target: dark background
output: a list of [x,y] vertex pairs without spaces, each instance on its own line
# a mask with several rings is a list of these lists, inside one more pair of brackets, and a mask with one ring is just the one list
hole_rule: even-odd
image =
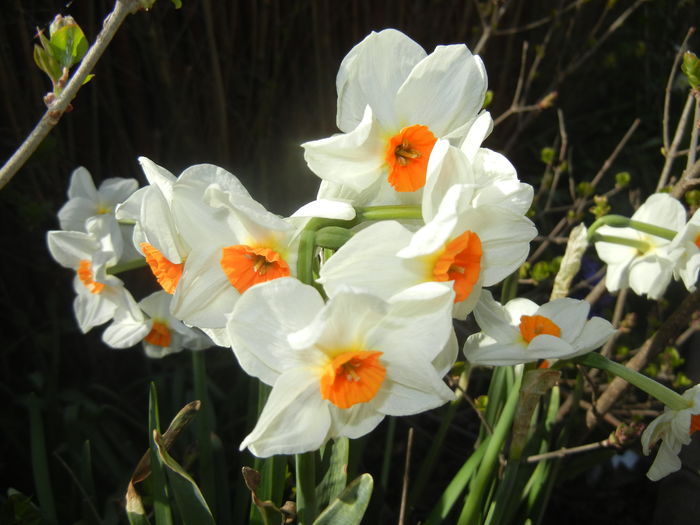
[[[142,154],[177,174],[189,165],[206,162],[221,165],[238,176],[257,200],[284,216],[314,197],[319,180],[306,168],[300,143],[335,133],[335,76],[342,57],[372,29],[399,28],[430,52],[438,44],[465,43],[473,50],[483,33],[479,12],[488,19],[494,3],[450,0],[377,2],[372,0],[246,1],[185,0],[178,11],[167,0],[159,0],[152,10],[130,16],[97,66],[94,79],[82,89],[68,113],[27,164],[0,194],[0,395],[0,491],[13,487],[33,496],[27,403],[32,392],[41,406],[50,464],[61,515],[67,524],[77,520],[79,498],[69,475],[82,461],[76,452],[87,438],[92,442],[98,512],[112,520],[118,513],[119,500],[130,471],[146,446],[147,383],[154,378],[158,385],[165,419],[191,398],[190,360],[185,354],[154,362],[144,357],[141,349],[112,350],[99,343],[99,328],[84,336],[79,333],[72,314],[71,276],[51,260],[45,245],[46,230],[59,228],[55,214],[64,202],[71,171],[85,165],[97,182],[108,177],[134,177],[144,182],[136,157]],[[509,107],[518,77],[523,42],[528,42],[527,67],[540,62],[527,91],[526,104],[534,104],[553,90],[559,93],[552,108],[512,116],[497,127],[485,145],[508,155],[523,180],[537,186],[544,172],[539,150],[558,146],[557,108],[564,115],[570,148],[567,159],[574,182],[591,179],[636,117],[643,121],[602,185],[603,192],[613,186],[612,174],[627,170],[645,195],[653,191],[663,159],[660,153],[663,94],[674,56],[690,25],[698,22],[697,1],[657,0],[642,3],[609,37],[603,37],[613,21],[634,5],[633,1],[515,1],[495,3],[508,8],[481,51],[494,95],[490,110],[495,118]],[[32,62],[32,49],[37,28],[46,28],[56,13],[72,14],[92,42],[112,4],[101,0],[50,1],[3,0],[0,26],[0,160],[9,157],[44,111],[42,98],[51,84]],[[554,509],[572,512],[569,523],[645,523],[654,510],[655,486],[637,474],[632,485],[612,486],[579,479],[579,485],[554,491]],[[230,351],[214,350],[207,354],[219,429],[225,448],[233,455],[245,430],[245,397],[251,386],[237,370]],[[398,445],[394,492],[385,495],[382,520],[396,521],[403,450]],[[458,467],[459,447],[449,443],[433,498]],[[420,438],[428,442],[435,415],[399,422],[398,431],[402,441],[409,423],[417,425]],[[672,93],[672,114],[676,119],[687,90],[679,79]],[[537,226],[544,232],[559,217],[545,218]],[[556,196],[564,206],[570,202],[566,187]],[[237,456],[231,456],[231,479],[237,477]],[[418,509],[411,517],[414,523],[426,509]],[[579,488],[593,482],[584,496]]]

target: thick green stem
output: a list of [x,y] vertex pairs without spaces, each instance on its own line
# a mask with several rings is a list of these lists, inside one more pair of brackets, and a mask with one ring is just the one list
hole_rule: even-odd
[[411,206],[398,205],[394,206],[356,207],[357,219],[358,222],[389,220],[422,220],[422,212],[420,206]]
[[106,273],[112,275],[116,275],[126,271],[143,267],[147,265],[145,258],[142,258],[124,262],[107,268]]
[[315,490],[316,492],[315,469],[316,451],[295,455],[296,465],[296,505],[299,525],[311,525],[318,515],[318,511]]
[[204,353],[200,351],[191,351],[194,387],[196,397],[202,404],[202,409],[196,421],[196,429],[199,453],[199,469],[201,489],[210,509],[215,513],[217,508],[215,467],[211,437],[213,431],[211,417],[211,406],[209,401],[205,357]]
[[628,226],[639,231],[653,235],[657,237],[663,238],[670,241],[674,239],[678,232],[659,226],[634,220],[630,220]]
[[592,352],[576,360],[581,364],[607,371],[621,378],[659,400],[673,410],[681,410],[686,409],[691,406],[689,401],[679,394],[648,377],[617,362],[611,360],[595,352]]
[[591,242],[604,242],[628,246],[636,249],[642,254],[647,252],[651,247],[647,242],[631,238],[608,235],[595,234],[591,239]]

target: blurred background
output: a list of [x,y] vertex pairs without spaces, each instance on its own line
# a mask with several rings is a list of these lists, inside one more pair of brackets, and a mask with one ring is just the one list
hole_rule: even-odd
[[[148,381],[157,381],[165,421],[193,397],[188,355],[176,355],[160,361],[147,360],[140,347],[115,351],[100,343],[100,328],[82,336],[73,318],[71,275],[52,261],[44,244],[46,231],[59,228],[56,213],[65,201],[70,174],[78,165],[88,168],[97,183],[107,177],[133,177],[145,183],[136,158],[143,155],[177,174],[193,163],[216,163],[238,176],[256,199],[275,212],[286,216],[314,197],[319,180],[306,168],[300,143],[335,134],[335,76],[342,57],[371,31],[394,26],[430,51],[438,44],[465,43],[483,57],[494,98],[488,108],[499,123],[484,145],[507,155],[523,180],[538,187],[552,173],[542,148],[559,149],[565,136],[568,183],[554,197],[564,211],[571,200],[570,188],[593,177],[637,117],[642,121],[601,185],[603,192],[614,186],[613,174],[626,171],[644,196],[653,192],[663,160],[661,134],[664,94],[674,58],[691,25],[700,21],[696,0],[425,0],[421,1],[323,0],[185,0],[178,11],[167,0],[158,0],[151,11],[130,16],[97,66],[94,79],[81,90],[73,106],[27,164],[0,194],[0,396],[0,492],[12,487],[29,496],[36,494],[30,460],[38,429],[42,430],[60,523],[91,522],[97,513],[107,524],[120,522],[120,499],[131,471],[146,447]],[[32,63],[33,36],[59,13],[72,15],[92,42],[113,4],[103,0],[3,0],[0,28],[0,157],[4,161],[23,140],[46,109],[41,98],[51,89],[49,79]],[[645,523],[654,512],[657,487],[638,474],[620,478],[572,471],[570,485],[562,482],[553,495],[551,524],[565,511],[571,523]],[[219,349],[206,352],[219,434],[228,457],[232,492],[236,490],[240,458],[235,454],[246,429],[245,408],[250,382],[238,372],[230,351]],[[411,519],[417,523],[455,471],[471,432],[466,414],[464,433],[451,436],[433,494],[425,495],[427,509],[416,508]],[[395,485],[372,499],[382,523],[396,520],[404,449],[397,447]],[[396,438],[403,440],[410,423],[425,442],[440,414],[400,421]],[[679,77],[671,83],[671,114],[675,123],[688,90]],[[94,486],[87,487],[76,482],[90,441]],[[537,221],[543,232],[561,217],[553,213]],[[624,213],[632,208],[626,197],[614,211]],[[84,512],[87,490],[96,509]],[[372,455],[359,469],[373,469]],[[696,52],[699,41],[696,35],[688,43]],[[127,281],[139,285],[140,277],[128,275]],[[512,102],[520,78],[520,98]]]

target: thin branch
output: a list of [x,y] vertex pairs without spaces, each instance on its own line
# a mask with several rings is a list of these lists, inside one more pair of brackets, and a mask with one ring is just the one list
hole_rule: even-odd
[[670,97],[673,81],[678,65],[685,50],[690,37],[696,29],[692,26],[688,31],[675,57],[667,82],[665,90],[663,118],[662,124],[663,142],[664,151],[669,151],[669,133],[668,124],[670,108]]
[[692,92],[689,92],[688,96],[682,112],[675,132],[674,137],[669,149],[664,152],[666,157],[666,158],[656,189],[657,192],[666,185],[673,163],[676,157],[676,152],[686,127],[694,99]]
[[36,126],[25,140],[0,170],[0,189],[2,189],[28,160],[44,139],[58,122],[95,66],[126,17],[143,7],[143,0],[117,0],[113,10],[104,21],[102,29],[75,72],[61,93],[50,105]]
[[601,441],[569,448],[564,448],[554,451],[530,456],[526,459],[528,463],[535,463],[544,460],[562,458],[568,455],[594,450],[601,448],[607,448],[612,446],[611,440],[606,439]]
[[691,187],[700,184],[700,159],[692,165],[690,169],[686,171],[678,182],[674,186],[671,192],[671,195],[676,198],[680,198]]
[[573,8],[577,8],[589,1],[587,0],[577,0],[553,14],[532,22],[520,27],[508,28],[493,31],[493,36],[511,35],[537,28],[546,24],[553,20],[556,17],[560,16]]

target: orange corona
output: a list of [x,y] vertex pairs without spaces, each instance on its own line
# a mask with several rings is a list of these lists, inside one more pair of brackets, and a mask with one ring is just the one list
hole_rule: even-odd
[[560,337],[561,333],[559,326],[549,319],[543,316],[537,315],[531,316],[523,315],[520,319],[520,325],[519,327],[521,335],[526,342],[529,343],[538,335],[551,335],[556,337]]
[[98,294],[105,288],[105,284],[95,281],[93,275],[91,264],[89,260],[83,259],[85,260],[80,260],[79,267],[77,270],[77,274],[80,280],[89,291],[94,294]]
[[480,273],[480,263],[483,252],[480,237],[475,233],[468,231],[446,244],[443,252],[436,261],[433,268],[433,279],[440,282],[454,281],[455,298],[453,302],[460,302],[466,299],[472,291],[474,284],[478,281]]
[[165,291],[170,294],[174,293],[183,271],[184,263],[174,263],[169,260],[158,250],[150,244],[143,242],[140,247],[151,270],[158,282]]
[[290,275],[289,266],[279,253],[269,248],[255,248],[245,245],[236,245],[223,248],[220,264],[230,283],[241,293],[245,291],[253,285]]
[[386,370],[379,360],[383,352],[373,351],[347,351],[335,357],[325,366],[320,379],[320,389],[322,398],[328,400],[339,408],[346,409],[356,404],[369,401],[375,397],[383,382],[386,374]]
[[171,340],[171,333],[167,324],[157,321],[153,321],[152,328],[148,335],[143,339],[147,342],[154,345],[162,347],[166,347],[170,346]]
[[389,139],[386,151],[385,160],[389,168],[388,181],[397,192],[412,192],[424,187],[426,180],[428,159],[437,139],[426,125],[414,125],[405,128]]

